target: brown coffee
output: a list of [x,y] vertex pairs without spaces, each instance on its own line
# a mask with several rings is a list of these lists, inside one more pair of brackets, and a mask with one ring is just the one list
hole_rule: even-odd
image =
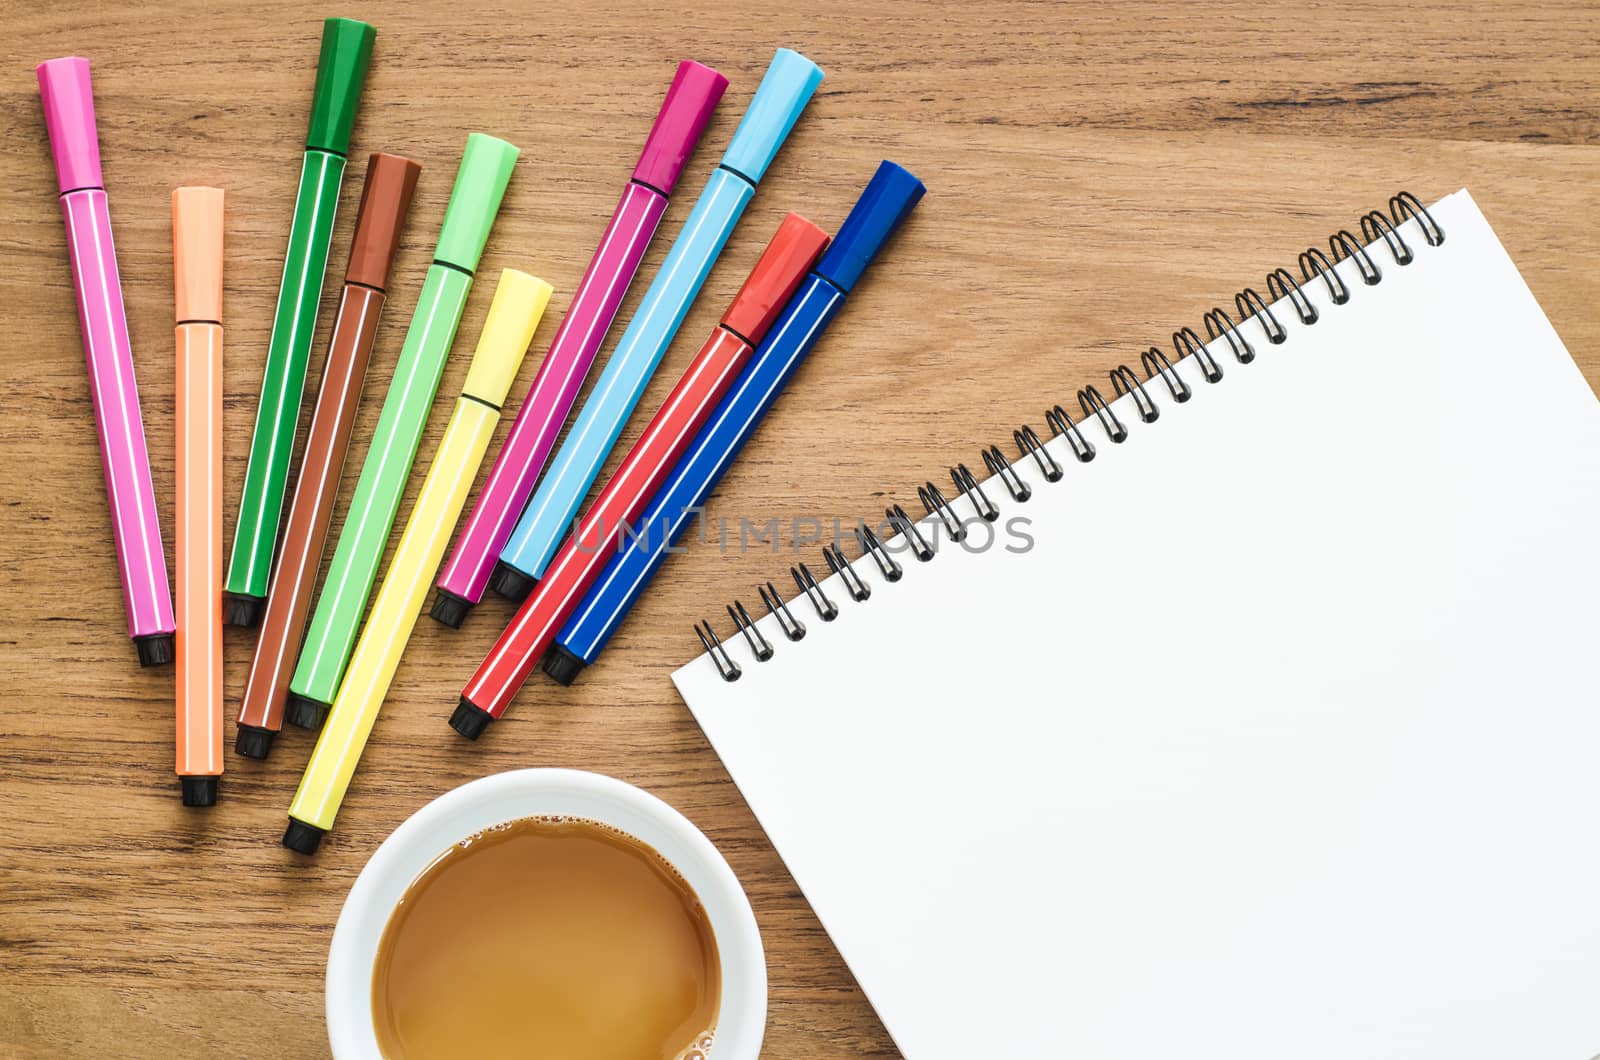
[[542,817],[509,822],[473,837],[442,854],[409,888],[385,927],[373,976],[373,1012],[380,1048],[389,1059],[582,1057],[597,1060],[705,1060],[720,1000],[720,963],[710,920],[691,888],[655,850],[614,828],[586,819]]

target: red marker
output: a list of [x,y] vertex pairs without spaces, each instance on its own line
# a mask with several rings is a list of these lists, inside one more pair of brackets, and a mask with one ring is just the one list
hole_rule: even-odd
[[468,684],[462,700],[449,721],[458,732],[475,740],[492,720],[501,716],[516,692],[604,566],[624,529],[631,526],[689,445],[830,240],[822,230],[796,213],[787,215],[724,316],[557,555]]

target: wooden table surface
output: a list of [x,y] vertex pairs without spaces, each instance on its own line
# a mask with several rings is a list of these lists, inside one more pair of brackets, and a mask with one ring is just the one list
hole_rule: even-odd
[[[1587,2],[1301,5],[1273,15],[1261,4],[804,3],[758,11],[730,0],[651,10],[620,1],[529,5],[526,11],[430,0],[405,5],[182,3],[35,4],[4,0],[0,251],[0,401],[0,1056],[322,1056],[322,978],[332,925],[354,876],[385,834],[429,799],[475,777],[528,765],[593,769],[638,784],[680,808],[720,846],[751,893],[772,973],[767,1056],[789,1058],[896,1055],[890,1040],[668,680],[698,649],[690,624],[703,616],[730,633],[723,603],[787,572],[790,539],[740,555],[700,547],[672,560],[598,666],[570,690],[538,678],[485,740],[470,746],[444,728],[460,686],[510,614],[493,596],[458,633],[421,620],[336,829],[313,862],[280,847],[286,805],[312,740],[290,729],[264,765],[229,755],[220,804],[206,813],[180,808],[171,769],[172,669],[140,671],[126,637],[61,224],[32,65],[63,53],[89,56],[154,473],[170,551],[174,478],[170,189],[189,182],[227,189],[226,522],[231,535],[304,131],[322,16],[366,17],[380,28],[334,240],[333,275],[342,271],[365,153],[384,148],[425,164],[350,457],[358,467],[424,271],[466,132],[491,131],[525,148],[479,275],[515,265],[558,288],[513,395],[525,392],[616,199],[677,59],[691,56],[720,68],[733,82],[620,315],[626,321],[722,149],[776,45],[813,56],[829,76],[761,189],[643,402],[658,404],[786,209],[834,228],[881,157],[892,157],[925,178],[929,195],[714,496],[711,518],[853,518],[915,499],[914,487],[1044,412],[1211,308],[1405,187],[1428,201],[1469,185],[1593,385],[1600,376],[1600,9]],[[457,393],[493,284],[474,290],[441,393]],[[254,634],[229,630],[226,685],[232,712],[245,675]],[[1507,350],[1504,409],[1538,415]],[[317,383],[338,284],[328,283],[308,393]],[[450,408],[439,401],[418,459],[429,460]]]

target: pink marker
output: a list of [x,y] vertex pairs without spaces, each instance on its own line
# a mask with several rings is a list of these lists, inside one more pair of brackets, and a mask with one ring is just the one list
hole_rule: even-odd
[[40,63],[36,70],[58,181],[108,497],[114,541],[124,589],[128,627],[143,666],[172,662],[176,624],[159,526],[118,269],[114,251],[107,196],[103,186],[89,64],[85,58],[67,57]]
[[719,72],[698,63],[684,60],[678,68],[637,165],[488,478],[438,582],[440,593],[475,604],[481,599],[496,562],[526,504],[560,430],[665,211],[671,193],[728,82]]

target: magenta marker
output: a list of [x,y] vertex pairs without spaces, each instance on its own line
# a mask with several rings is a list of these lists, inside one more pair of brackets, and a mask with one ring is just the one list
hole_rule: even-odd
[[40,63],[36,70],[58,182],[108,497],[114,542],[123,583],[128,626],[143,666],[169,663],[174,657],[175,619],[156,508],[106,194],[103,184],[88,60],[69,56]]
[[668,204],[669,197],[728,82],[721,74],[697,62],[681,62],[635,169],[488,478],[438,582],[439,592],[475,604],[481,599],[500,553],[510,536]]

